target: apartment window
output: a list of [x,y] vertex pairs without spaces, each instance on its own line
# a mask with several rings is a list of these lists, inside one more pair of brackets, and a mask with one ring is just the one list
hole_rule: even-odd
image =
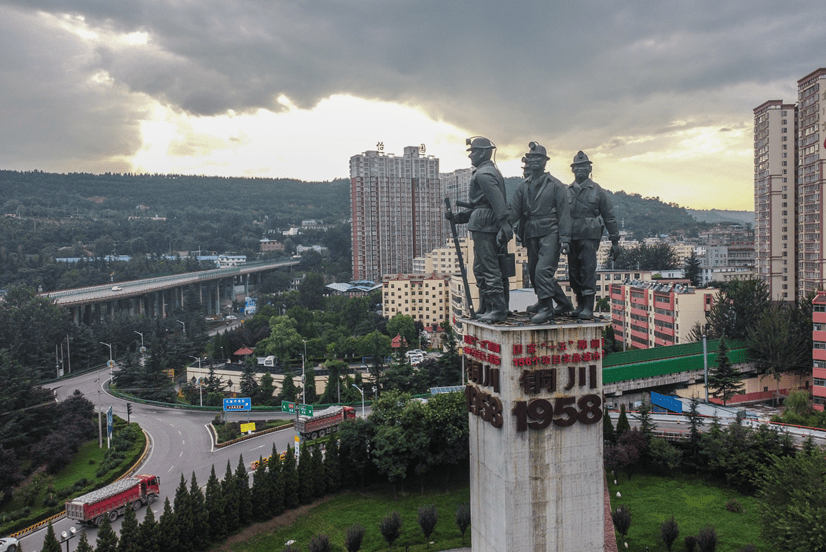
[[[785,141],[783,142],[787,141],[787,136],[782,136],[782,141]],[[784,147],[785,149],[785,146]]]
[[813,348],[816,349],[822,350],[826,350],[826,342],[813,341]]
[[824,325],[820,323],[814,323],[813,326],[813,331],[823,331]]
[[788,162],[786,161],[782,161],[782,166],[787,166],[788,164]]
[[813,378],[813,385],[816,386],[822,387],[826,386],[826,379],[820,378]]
[[[783,150],[787,149],[787,145],[783,144],[785,145],[782,145],[782,149],[785,149]],[[784,140],[785,142],[785,138],[784,136]]]
[[788,130],[787,127],[783,127],[781,131],[783,133],[787,133]]
[[826,305],[822,304],[814,304],[813,307],[813,312],[826,312]]

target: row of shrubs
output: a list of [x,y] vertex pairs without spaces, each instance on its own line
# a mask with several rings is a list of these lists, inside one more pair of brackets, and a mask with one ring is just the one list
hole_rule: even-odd
[[[718,541],[717,532],[713,525],[708,525],[699,531],[697,535],[684,537],[683,542],[687,552],[692,552],[696,549],[700,552],[716,552]],[[615,529],[624,540],[630,529],[632,518],[630,507],[622,504],[611,513]],[[660,525],[660,537],[669,552],[671,552],[675,542],[679,537],[680,532],[678,524],[673,515]],[[729,500],[726,505],[727,510],[734,512],[743,512],[742,506],[737,500]],[[758,552],[753,544],[749,544],[737,552]]]

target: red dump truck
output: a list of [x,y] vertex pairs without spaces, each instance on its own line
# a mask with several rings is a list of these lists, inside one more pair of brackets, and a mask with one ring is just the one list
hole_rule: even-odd
[[314,439],[337,430],[340,423],[346,419],[350,419],[355,418],[355,409],[347,406],[331,406],[326,409],[315,412],[313,417],[299,416],[296,426],[296,429],[302,437],[309,439]]
[[116,481],[109,485],[66,502],[66,512],[67,518],[76,520],[83,524],[92,524],[99,527],[106,515],[112,522],[125,513],[127,507],[137,511],[143,504],[152,503],[159,495],[159,488],[160,478],[156,476],[147,474],[141,474]]

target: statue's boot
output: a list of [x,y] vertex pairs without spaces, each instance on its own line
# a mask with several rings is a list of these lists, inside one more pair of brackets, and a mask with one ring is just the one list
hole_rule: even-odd
[[480,321],[485,322],[495,322],[504,321],[507,317],[507,309],[504,298],[504,293],[489,293],[487,299],[488,300],[489,308],[484,315],[479,318]]
[[536,315],[532,317],[531,322],[536,325],[548,323],[554,321],[554,310],[551,299],[547,298],[548,299],[541,299],[539,303],[539,309]]
[[531,313],[535,313],[539,312],[540,308],[540,301],[537,302],[537,303],[530,305],[526,307],[526,312]]
[[595,300],[595,295],[584,296],[584,307],[578,315],[578,319],[583,320],[588,320],[593,319],[593,311]]
[[555,282],[553,300],[556,304],[556,308],[554,310],[554,315],[561,315],[569,313],[574,309],[573,305],[564,292],[559,284]]
[[476,312],[476,319],[481,319],[482,316],[487,312],[489,307],[488,303],[487,294],[480,291],[480,302],[478,310]]
[[583,296],[580,294],[576,294],[575,296],[577,307],[571,312],[571,316],[577,319],[585,307]]

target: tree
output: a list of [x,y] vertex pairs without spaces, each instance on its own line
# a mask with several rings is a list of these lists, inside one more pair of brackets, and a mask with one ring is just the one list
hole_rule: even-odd
[[213,465],[207,482],[205,494],[205,503],[207,511],[209,534],[209,538],[210,542],[216,542],[226,537],[227,531],[224,509],[225,503],[220,484]]
[[684,265],[684,277],[690,280],[692,286],[697,287],[701,285],[701,263],[694,250],[691,253],[685,260]]
[[380,521],[379,528],[382,535],[388,544],[391,549],[393,544],[397,540],[401,533],[401,530],[403,523],[400,515],[396,510],[387,515]]
[[672,545],[679,535],[679,527],[673,515],[661,524],[660,531],[661,537],[667,548],[668,552],[671,552]]
[[209,528],[208,526],[209,520],[203,493],[198,485],[194,470],[191,476],[189,493],[193,527],[193,533],[192,543],[197,550],[205,549],[208,543]]
[[139,528],[139,544],[141,552],[167,552],[166,542],[164,537],[160,532],[160,528],[155,519],[152,508],[147,508],[145,516]]
[[360,550],[364,535],[365,535],[365,528],[357,522],[356,524],[349,526],[346,531],[345,540],[345,546],[348,552],[357,552]]
[[250,524],[253,518],[253,512],[251,498],[251,493],[247,471],[243,460],[243,456],[239,455],[239,459],[234,476],[234,482],[237,490],[238,498],[238,513],[239,523],[242,527]]
[[310,552],[332,552],[333,549],[328,536],[321,534],[312,537],[308,547]]
[[51,521],[48,523],[47,532],[44,541],[43,547],[41,548],[41,552],[61,552],[61,548],[60,543],[57,539]]
[[764,377],[774,377],[779,395],[779,383],[784,372],[795,372],[800,374],[811,373],[812,353],[812,345],[811,318],[800,312],[798,306],[793,307],[783,304],[768,307],[762,311],[748,333],[749,350],[751,358],[755,360],[759,370],[764,373]]
[[826,512],[826,459],[821,452],[813,454],[801,453],[794,456],[781,457],[772,457],[770,464],[762,467],[758,473],[757,480],[762,537],[773,550],[783,550],[791,552],[826,552],[826,525],[815,520],[822,520]]
[[345,484],[350,485],[358,481],[363,488],[365,480],[365,476],[371,464],[369,449],[375,430],[372,420],[363,418],[346,420],[340,425],[339,430],[340,445],[339,456],[341,460],[342,468],[341,472],[346,479]]
[[606,409],[606,411],[603,417],[603,439],[606,444],[614,444],[616,440],[616,436],[613,424],[611,418],[609,414]]
[[714,396],[721,399],[724,405],[732,397],[740,392],[744,385],[742,382],[742,375],[730,362],[728,358],[728,348],[725,343],[725,339],[722,336],[719,341],[719,345],[716,360],[716,366],[709,371],[708,381],[708,385]]
[[254,404],[260,403],[259,394],[260,390],[259,385],[255,377],[255,367],[249,364],[246,364],[240,379],[240,385],[242,396],[249,397]]
[[135,512],[131,507],[127,507],[123,519],[120,531],[120,535],[117,550],[117,552],[131,552],[140,550],[140,532],[138,523]]
[[444,330],[442,342],[444,351],[437,361],[438,371],[438,376],[436,384],[446,386],[461,385],[461,367],[462,365],[461,356],[458,351],[458,342],[455,330],[447,319],[441,323]]
[[735,280],[728,283],[726,289],[717,293],[707,318],[709,324],[708,337],[714,339],[724,336],[735,339],[746,339],[751,326],[759,319],[761,314],[769,307],[770,299],[767,285],[763,280],[755,278],[746,280]]
[[680,464],[682,459],[682,455],[681,451],[664,439],[660,438],[652,438],[649,442],[649,454],[654,464],[662,468],[673,469],[677,468]]
[[296,508],[300,502],[300,484],[299,475],[296,469],[296,461],[293,447],[288,447],[286,453],[282,469],[284,484],[284,502],[285,508],[290,509]]
[[328,442],[324,459],[325,487],[328,492],[333,493],[337,491],[341,488],[341,465],[339,455],[339,448],[336,442],[338,437],[334,433],[332,437]]
[[314,498],[318,498],[324,496],[326,489],[326,473],[324,467],[322,454],[320,446],[314,446],[312,449],[311,458],[313,482],[313,494]]
[[652,418],[651,411],[651,406],[643,397],[636,417],[639,421],[640,425],[640,431],[645,438],[647,442],[650,442],[654,431],[656,430],[656,426]]
[[261,385],[259,391],[259,399],[261,405],[268,406],[273,404],[274,395],[275,393],[274,378],[270,372],[266,372],[261,379]]
[[95,552],[88,540],[85,529],[81,529],[78,544],[74,552]]
[[312,458],[309,449],[306,444],[300,448],[298,468],[299,488],[300,503],[304,504],[308,504],[312,503],[314,496],[314,486],[315,482]]
[[632,515],[630,509],[627,505],[621,505],[611,512],[611,515],[615,528],[624,539],[627,535],[632,521]]
[[224,516],[226,525],[227,532],[232,532],[240,528],[239,497],[235,477],[232,471],[230,462],[228,459],[224,478],[221,482],[220,487],[225,508]]
[[98,528],[96,540],[96,552],[116,552],[118,549],[118,538],[111,526],[108,516],[104,516],[103,522],[101,524]]
[[[269,501],[270,492],[269,477],[266,470],[266,466],[263,461],[263,458],[259,457],[259,463],[253,475],[253,484],[251,494],[252,509],[254,516],[257,521],[263,521],[269,519],[271,511]],[[283,495],[281,503],[283,511]]]
[[618,440],[626,431],[631,430],[630,425],[627,416],[625,406],[624,404],[621,404],[620,409],[620,416],[619,416],[616,428],[616,435]]
[[391,339],[399,335],[404,339],[403,343],[407,343],[407,348],[411,347],[416,340],[417,335],[414,322],[412,317],[408,315],[399,314],[393,316],[387,323],[387,332]]
[[164,542],[165,552],[180,552],[180,543],[179,538],[180,532],[176,518],[176,514],[173,510],[168,497],[164,501],[163,511],[160,517],[159,524],[159,532]]
[[269,320],[270,336],[259,341],[256,350],[263,350],[265,355],[274,355],[283,363],[287,362],[292,358],[296,358],[300,352],[303,352],[303,341],[301,336],[295,328],[295,322],[290,318],[286,316],[274,316]]
[[689,403],[689,410],[686,416],[688,420],[690,428],[689,439],[689,444],[695,464],[697,463],[698,457],[700,438],[701,438],[700,429],[704,424],[704,420],[700,414],[698,408],[699,404],[699,400],[696,396],[692,396]]
[[417,519],[421,530],[425,537],[428,549],[430,536],[433,532],[438,521],[439,514],[438,509],[434,504],[429,504],[419,508],[417,512],[418,514]]
[[460,531],[463,542],[465,532],[471,523],[471,512],[469,503],[463,503],[457,507],[455,519],[456,524]]
[[267,468],[269,479],[268,487],[269,491],[269,510],[272,516],[280,515],[285,510],[286,476],[285,470],[286,458],[283,463],[280,457],[274,444],[273,444],[271,457],[268,463]]
[[696,538],[697,540],[697,545],[700,552],[715,552],[718,540],[717,534],[715,528],[711,525],[707,525],[701,529]]
[[323,295],[325,291],[325,283],[324,278],[321,274],[315,273],[310,273],[305,275],[298,287],[299,299],[299,303],[306,308],[312,310],[316,310],[322,308],[323,302]]
[[183,474],[181,474],[180,481],[175,493],[174,502],[174,512],[176,524],[179,530],[179,545],[181,550],[191,550],[193,541],[193,533],[195,529],[192,506],[189,494]]
[[293,379],[294,376],[289,369],[285,372],[282,384],[282,388],[280,396],[281,400],[293,402],[297,400],[298,390],[295,385]]
[[644,243],[635,248],[623,248],[621,254],[614,264],[614,268],[622,270],[626,269],[631,270],[667,270],[676,268],[678,265],[677,257],[673,248],[668,243],[656,243],[650,246]]

